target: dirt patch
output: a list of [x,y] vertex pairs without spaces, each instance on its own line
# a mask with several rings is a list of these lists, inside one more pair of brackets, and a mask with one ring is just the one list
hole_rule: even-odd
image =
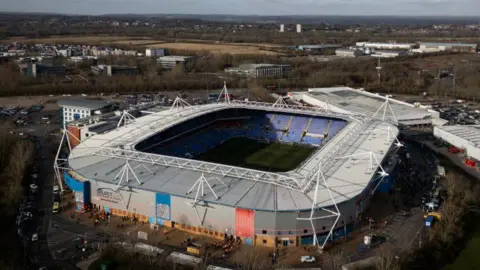
[[134,45],[155,48],[162,48],[195,51],[208,51],[215,54],[223,54],[227,53],[232,54],[248,54],[271,55],[278,55],[283,53],[274,50],[282,49],[282,45],[272,44],[238,43],[219,43],[214,41],[196,40],[188,40],[175,42],[171,42],[163,40],[153,39],[146,37],[111,36],[101,35],[96,35],[94,36],[54,36],[46,38],[33,39],[29,39],[22,37],[16,37],[3,41],[3,43],[10,43],[15,41],[19,42],[34,43],[56,43],[60,44],[65,43],[72,43],[98,45],[114,44],[123,45]]
[[256,46],[250,45],[240,45],[220,44],[222,43],[216,44],[194,43],[181,42],[175,43],[169,42],[171,43],[150,44],[149,46],[153,48],[162,48],[183,50],[192,51],[208,51],[214,54],[248,54],[271,55],[278,55],[282,53],[274,51],[267,50],[267,47],[263,48],[257,45]]

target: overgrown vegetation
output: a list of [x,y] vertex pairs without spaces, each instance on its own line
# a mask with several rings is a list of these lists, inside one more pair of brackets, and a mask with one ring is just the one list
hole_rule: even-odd
[[32,161],[34,148],[31,142],[23,140],[8,133],[9,127],[3,124],[0,129],[0,210],[2,214],[2,222],[0,222],[0,237],[3,243],[0,247],[0,269],[16,269],[23,269],[22,247],[18,238],[15,222],[18,206],[24,192],[23,183],[27,170]]
[[458,174],[450,173],[446,180],[446,186],[448,193],[448,197],[444,202],[440,211],[442,217],[440,221],[436,222],[434,226],[429,233],[429,240],[423,245],[421,249],[413,251],[409,254],[403,255],[404,261],[402,269],[440,269],[455,260],[462,247],[465,240],[466,234],[472,226],[476,226],[476,222],[478,218],[480,199],[480,190],[477,184]]

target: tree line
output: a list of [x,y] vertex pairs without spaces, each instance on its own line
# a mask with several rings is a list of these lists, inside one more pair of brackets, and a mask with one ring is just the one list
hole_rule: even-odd
[[23,248],[18,237],[15,219],[16,221],[17,209],[24,194],[24,187],[26,184],[24,181],[27,177],[28,170],[33,160],[33,152],[34,147],[30,141],[22,140],[17,136],[7,133],[11,127],[3,123],[0,133],[0,210],[2,214],[2,222],[0,222],[0,236],[3,242],[0,248],[0,269],[10,270],[20,269],[24,269],[23,261]]

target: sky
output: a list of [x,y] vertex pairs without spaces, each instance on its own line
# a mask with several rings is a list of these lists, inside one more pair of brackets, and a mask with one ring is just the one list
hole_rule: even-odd
[[0,10],[11,12],[43,12],[94,15],[107,14],[193,14],[224,14],[247,15],[409,15],[413,16],[422,15],[479,16],[480,0],[0,0]]

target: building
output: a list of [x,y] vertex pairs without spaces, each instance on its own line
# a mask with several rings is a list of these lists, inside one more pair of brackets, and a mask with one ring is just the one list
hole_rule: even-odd
[[336,55],[342,57],[356,57],[364,55],[364,53],[362,50],[356,49],[342,48],[338,48],[340,49],[336,49],[335,52]]
[[284,24],[280,24],[280,28],[279,32],[283,33],[284,31]]
[[332,44],[317,44],[313,45],[299,45],[295,47],[295,50],[299,51],[312,52],[318,52],[316,53],[322,52],[329,49],[336,49],[341,47],[340,45]]
[[406,51],[402,51],[384,50],[377,50],[373,52],[375,53],[369,54],[373,57],[380,58],[393,58],[397,57],[408,56],[408,52]]
[[113,111],[114,104],[106,101],[100,100],[95,100],[73,99],[66,99],[64,100],[60,100],[56,103],[63,109],[63,116],[64,124],[68,122],[85,118],[95,115],[100,115]]
[[52,76],[65,76],[67,71],[66,67],[63,65],[49,65],[30,62],[25,64],[21,65],[21,69],[23,73],[27,76],[31,77]]
[[166,70],[170,70],[179,65],[181,65],[182,66],[184,71],[192,71],[195,66],[195,57],[193,56],[164,56],[157,58],[157,65],[162,69]]
[[443,51],[464,52],[470,52],[474,53],[477,52],[478,45],[473,43],[441,43],[435,42],[437,43],[427,42],[420,42],[419,45],[419,50],[422,51],[428,52],[439,51]]
[[145,56],[148,57],[161,57],[167,55],[167,49],[163,48],[147,48],[145,51]]
[[476,125],[454,125],[450,126],[434,126],[434,136],[451,145],[463,150],[466,156],[476,160],[477,164],[480,160],[480,126]]
[[249,76],[259,78],[283,78],[287,76],[291,70],[291,65],[265,64],[243,64],[238,67],[229,68],[225,69],[225,73],[231,74]]
[[[240,238],[244,244],[266,247],[290,247],[312,245],[322,246],[346,239],[360,224],[363,212],[368,208],[372,195],[383,181],[389,182],[387,174],[394,174],[393,167],[387,167],[385,172],[381,164],[387,164],[394,153],[393,140],[399,132],[398,128],[386,122],[357,115],[329,112],[310,107],[267,106],[263,103],[253,102],[232,102],[178,107],[140,117],[133,122],[102,134],[95,135],[95,140],[87,140],[78,144],[68,156],[68,170],[63,171],[64,181],[75,194],[76,207],[79,211],[91,206],[116,216],[134,217],[143,222],[222,240],[228,237]],[[201,152],[234,136],[254,136],[262,139],[278,140],[279,132],[290,132],[284,139],[294,143],[310,144],[316,147],[313,153],[293,171],[277,173],[227,165],[200,161],[187,154]],[[361,160],[364,154],[366,162],[355,162],[342,156],[356,156],[355,160]],[[228,124],[227,128],[221,132],[210,126]],[[265,119],[273,127],[267,131],[261,127]],[[325,180],[318,171],[328,167],[328,174],[324,174]],[[372,169],[367,160],[377,160]],[[243,124],[229,126],[236,121]],[[383,172],[385,177],[379,178],[379,172]]]
[[410,50],[415,48],[419,46],[418,45],[414,43],[389,43],[369,42],[356,42],[356,46],[359,47],[371,48],[383,50]]
[[[330,111],[337,113],[350,114],[364,114],[368,116],[372,116],[382,107],[382,114],[387,97],[365,91],[362,89],[355,89],[348,87],[332,87],[330,88],[312,88],[305,92],[293,92],[288,95],[293,99],[314,106],[326,108]],[[439,112],[432,110],[429,106],[416,105],[394,99],[390,97],[388,100],[388,105],[385,116],[382,120],[393,122],[400,127],[404,126],[433,125],[440,116]],[[390,112],[393,111],[394,115]]]
[[102,76],[100,75],[109,76],[115,76],[119,75],[128,76],[135,76],[139,74],[139,70],[138,67],[134,67],[117,65],[96,65],[98,66],[93,66],[92,65],[91,70],[95,75]]
[[296,31],[297,33],[301,33],[302,31],[302,25],[300,24],[296,24]]

